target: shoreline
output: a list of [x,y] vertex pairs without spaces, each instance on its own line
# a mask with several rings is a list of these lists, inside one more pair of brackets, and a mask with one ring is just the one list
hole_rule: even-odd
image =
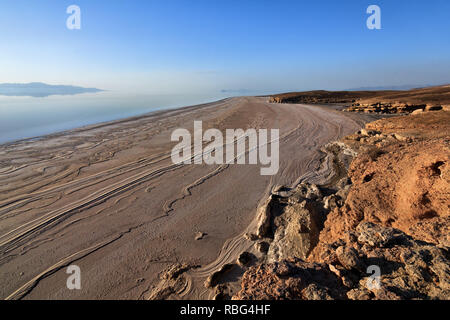
[[[318,147],[357,130],[366,120],[358,115],[352,116],[322,107],[303,105],[281,105],[268,103],[266,98],[238,97],[212,103],[158,113],[70,131],[40,140],[17,143],[8,147],[0,146],[1,175],[4,183],[0,188],[0,213],[4,218],[0,223],[0,269],[8,276],[1,280],[1,296],[14,298],[101,299],[115,298],[132,299],[149,299],[161,283],[160,277],[177,262],[194,268],[187,273],[189,286],[178,295],[190,299],[211,298],[215,295],[213,286],[205,289],[204,282],[254,244],[244,236],[248,227],[254,225],[256,211],[265,195],[276,185],[292,185],[302,176],[317,172],[317,181],[326,173],[316,171],[322,165],[323,156]],[[205,128],[280,128],[280,169],[277,175],[268,177],[259,175],[259,166],[245,165],[214,166],[202,165],[173,165],[170,161],[170,135],[174,128],[191,128],[194,120],[202,120]],[[85,280],[85,289],[78,292],[70,292],[64,288],[66,274],[59,266],[65,261],[70,264],[74,258],[80,266]],[[37,280],[33,280],[42,270],[52,270]],[[195,239],[198,232],[205,234],[200,240]],[[166,298],[176,297],[177,289]]]
[[178,111],[182,109],[191,108],[197,108],[211,104],[218,103],[232,98],[234,97],[226,97],[228,98],[219,99],[204,103],[177,107],[168,107],[164,109],[156,110],[133,116],[129,116],[112,120],[106,121],[102,121],[90,124],[74,127],[74,128],[57,131],[51,133],[13,140],[0,143],[0,147],[7,145],[13,145],[19,143],[38,140],[55,137],[76,132],[86,130],[96,129],[97,127],[101,127],[111,125],[119,124],[124,122],[137,120],[143,118],[160,115],[174,111]]

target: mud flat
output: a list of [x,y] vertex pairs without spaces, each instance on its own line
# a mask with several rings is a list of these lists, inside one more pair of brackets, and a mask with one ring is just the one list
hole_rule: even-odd
[[[240,277],[265,249],[265,245],[256,241],[253,234],[258,226],[258,209],[276,186],[295,186],[304,181],[321,184],[334,175],[333,161],[321,149],[324,145],[357,131],[368,121],[374,120],[376,116],[345,113],[319,106],[269,103],[267,98],[244,97],[227,99],[212,103],[151,114],[72,130],[35,139],[0,145],[0,297],[10,299],[179,299],[226,298],[236,293]],[[192,129],[194,120],[202,120],[204,129],[250,128],[280,129],[280,169],[275,176],[261,176],[259,165],[192,165],[171,163],[170,152],[175,143],[170,142],[170,134],[177,128]],[[82,290],[68,290],[66,286],[66,267],[72,264],[80,266]]]

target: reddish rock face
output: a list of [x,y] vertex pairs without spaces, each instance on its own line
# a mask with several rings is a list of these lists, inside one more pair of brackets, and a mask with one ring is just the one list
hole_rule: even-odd
[[362,220],[397,228],[412,236],[416,239],[446,246],[450,246],[450,212],[449,207],[450,191],[450,149],[447,138],[442,136],[450,131],[450,112],[438,112],[428,114],[379,120],[367,126],[368,130],[361,130],[361,137],[366,132],[374,132],[356,145],[359,150],[359,156],[354,159],[349,169],[348,174],[353,183],[344,205],[330,213],[320,234],[319,244],[313,251],[308,260],[321,262],[320,256],[324,246],[342,238],[346,232],[353,230]]

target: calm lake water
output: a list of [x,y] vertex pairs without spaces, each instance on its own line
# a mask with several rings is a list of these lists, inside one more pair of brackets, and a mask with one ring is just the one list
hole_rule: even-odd
[[25,97],[14,97],[0,96],[0,144],[21,139],[34,137],[75,128],[86,125],[129,117],[159,110],[168,109],[204,103],[221,99],[227,96],[218,94],[214,96],[188,95],[135,95],[107,92],[100,93],[58,96],[52,96],[43,98]]

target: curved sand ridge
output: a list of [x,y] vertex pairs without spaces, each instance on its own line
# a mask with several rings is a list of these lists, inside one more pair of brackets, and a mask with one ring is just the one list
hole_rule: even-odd
[[[253,246],[254,242],[245,238],[243,234],[255,229],[257,208],[275,185],[293,185],[303,180],[318,183],[329,178],[331,168],[319,147],[359,129],[362,121],[354,121],[346,114],[318,106],[270,104],[266,98],[245,97],[228,99],[208,104],[157,113],[74,130],[34,140],[0,146],[1,179],[0,212],[0,293],[2,298],[86,299],[121,298],[128,299],[147,298],[159,283],[159,273],[178,262],[200,266],[186,272],[186,284],[180,292],[169,298],[212,298],[212,292],[203,286],[205,279],[228,263],[234,262],[239,254]],[[194,120],[202,120],[205,128],[253,128],[280,129],[280,169],[275,176],[260,176],[260,165],[198,165],[172,164],[170,157],[171,148],[170,135],[175,128],[186,128],[192,131]],[[82,290],[70,290],[66,288],[67,275],[64,267],[73,263],[79,265],[82,273]],[[193,240],[197,230],[208,234],[201,240]]]

